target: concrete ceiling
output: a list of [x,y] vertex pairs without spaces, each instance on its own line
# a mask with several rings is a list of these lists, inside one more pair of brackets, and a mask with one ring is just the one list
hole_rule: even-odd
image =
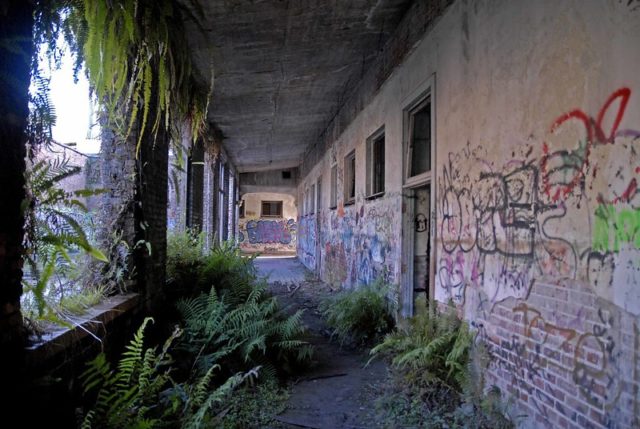
[[195,65],[203,77],[209,76],[213,64],[215,80],[208,120],[222,132],[224,146],[240,172],[271,170],[298,166],[307,147],[315,141],[396,27],[413,0],[189,0],[183,0],[185,20],[189,42]]

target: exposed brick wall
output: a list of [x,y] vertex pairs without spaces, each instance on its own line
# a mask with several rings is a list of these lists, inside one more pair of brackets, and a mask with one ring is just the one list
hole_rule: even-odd
[[187,227],[197,231],[203,230],[203,223],[206,215],[203,211],[204,184],[205,154],[202,141],[199,141],[192,147],[190,156],[187,165],[187,183],[188,188],[187,193]]
[[546,427],[637,427],[640,423],[640,403],[638,397],[640,386],[640,331],[637,321],[627,313],[595,295],[590,288],[579,282],[565,280],[554,284],[534,283],[527,301],[511,299],[500,302],[491,308],[486,296],[477,296],[478,314],[473,323],[489,347],[491,359],[488,382],[499,386],[506,395],[519,399],[516,409],[530,418],[529,424]]
[[[204,232],[204,242],[205,248],[211,248],[214,244],[214,240],[219,240],[235,237],[237,220],[235,214],[235,206],[230,199],[236,198],[237,192],[237,176],[235,172],[235,168],[226,155],[218,138],[214,135],[205,137],[201,147],[191,151],[192,155],[191,161],[198,164],[191,167],[191,176],[189,181],[187,172],[168,165],[170,182],[167,212],[169,230],[176,231],[182,231],[187,226],[194,226]],[[190,136],[186,132],[182,137],[182,146],[185,153],[189,152],[192,144]],[[230,194],[230,180],[232,176],[235,183],[231,192],[236,191],[234,195]],[[224,198],[220,200],[220,188],[224,189]],[[224,165],[224,176],[221,180],[220,171]]]
[[205,231],[205,246],[210,249],[214,243],[214,239],[216,231],[217,201],[216,176],[217,164],[219,157],[219,152],[213,142],[205,153],[205,161],[203,187],[204,199],[203,206],[204,216],[203,231]]
[[163,298],[166,273],[166,251],[167,223],[166,208],[168,204],[168,150],[169,136],[160,130],[154,142],[148,141],[144,142],[140,152],[140,159],[137,170],[139,175],[137,192],[138,200],[142,204],[136,205],[136,244],[142,240],[150,244],[150,253],[145,246],[137,246],[137,256],[138,282],[149,312],[160,311],[165,304]]
[[131,142],[125,143],[120,139],[102,122],[101,130],[102,138],[101,142],[100,167],[101,188],[105,191],[100,197],[100,209],[97,214],[96,235],[99,247],[109,252],[108,257],[112,260],[122,264],[128,273],[125,284],[117,286],[127,288],[133,285],[132,274],[134,270],[133,260],[130,256],[124,261],[121,257],[130,252],[121,247],[111,249],[111,244],[116,241],[124,241],[130,249],[135,244],[136,236],[134,211],[135,207],[136,181],[137,175],[135,153],[135,137],[131,136]]

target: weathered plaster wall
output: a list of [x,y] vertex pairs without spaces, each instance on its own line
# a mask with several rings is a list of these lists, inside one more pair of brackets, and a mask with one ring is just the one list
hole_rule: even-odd
[[[331,283],[348,287],[382,273],[392,282],[399,282],[401,272],[402,111],[423,81],[435,75],[436,156],[435,163],[435,267],[435,298],[442,302],[452,299],[489,345],[492,358],[487,382],[497,384],[507,396],[516,399],[517,412],[528,415],[519,425],[527,427],[639,427],[640,413],[640,196],[637,191],[640,169],[640,3],[636,1],[457,1],[342,133],[315,166],[301,180],[299,196],[322,175],[323,202],[317,227],[300,222],[299,256]],[[382,199],[365,201],[365,139],[384,124],[386,137],[386,194]],[[356,203],[345,208],[342,201],[343,158],[351,149],[356,148]],[[338,208],[328,209],[331,164],[338,162]],[[306,243],[303,231],[313,230],[315,243]]]
[[262,192],[283,193],[295,195],[296,193],[299,173],[297,168],[282,170],[275,170],[245,173],[239,173],[240,187],[240,192],[243,194]]
[[[239,219],[237,239],[241,250],[251,253],[258,252],[268,254],[295,253],[298,236],[297,208],[294,196],[285,194],[264,192],[258,193],[250,193],[242,195],[242,204],[244,204],[245,216]],[[261,217],[261,201],[283,201],[283,218]]]

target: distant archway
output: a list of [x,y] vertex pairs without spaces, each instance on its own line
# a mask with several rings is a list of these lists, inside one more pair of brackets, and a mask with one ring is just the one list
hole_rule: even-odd
[[288,194],[265,192],[245,193],[241,199],[239,223],[237,240],[242,251],[249,253],[274,254],[295,254],[297,243],[297,217],[298,213],[294,196]]

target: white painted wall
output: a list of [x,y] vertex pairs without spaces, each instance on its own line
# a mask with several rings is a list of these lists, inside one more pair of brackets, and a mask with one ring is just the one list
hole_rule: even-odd
[[[533,427],[569,425],[636,427],[640,425],[640,201],[636,187],[640,172],[640,7],[637,1],[532,0],[457,1],[380,89],[377,95],[338,138],[323,158],[299,183],[299,202],[305,189],[322,175],[323,201],[321,213],[300,219],[299,257],[311,269],[319,264],[321,278],[337,286],[351,287],[380,276],[397,285],[402,281],[401,248],[403,109],[415,98],[424,82],[433,77],[436,124],[435,193],[435,297],[442,303],[452,298],[488,343],[494,356],[487,380],[519,398],[517,406],[530,417],[520,424]],[[386,192],[383,198],[365,201],[365,140],[384,124],[386,137]],[[343,158],[356,148],[356,204],[345,207],[342,203]],[[330,166],[338,162],[338,208],[329,210]]]

